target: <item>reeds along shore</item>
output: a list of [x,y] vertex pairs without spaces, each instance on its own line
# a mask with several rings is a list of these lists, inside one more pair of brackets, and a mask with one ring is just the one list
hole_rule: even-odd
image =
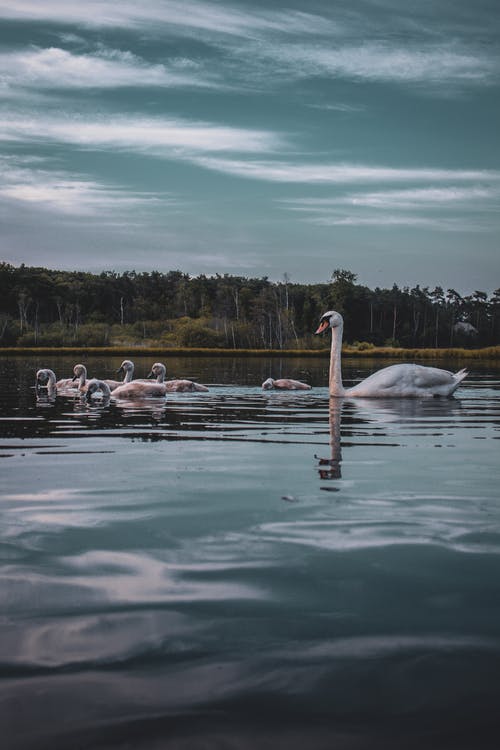
[[[133,352],[134,356],[154,356],[163,354],[171,356],[216,357],[318,357],[329,356],[330,348],[314,349],[243,349],[142,347],[131,345],[127,347],[10,347],[0,349],[0,356],[61,355],[74,355],[78,354],[120,356],[126,356]],[[500,360],[500,345],[476,349],[454,348],[425,348],[373,347],[362,349],[349,345],[343,345],[342,352],[344,356],[363,359],[382,358],[401,360],[441,360],[445,359],[468,360]]]

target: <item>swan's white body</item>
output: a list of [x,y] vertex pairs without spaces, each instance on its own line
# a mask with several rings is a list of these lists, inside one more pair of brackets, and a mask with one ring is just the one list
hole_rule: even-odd
[[334,311],[329,311],[323,315],[316,333],[322,333],[330,328],[332,333],[332,338],[329,377],[329,391],[331,397],[394,398],[415,398],[441,396],[450,397],[468,373],[465,369],[454,373],[442,369],[412,364],[397,364],[386,367],[374,373],[360,383],[349,389],[343,388],[341,369],[341,353],[343,326],[343,320],[340,314]]
[[310,390],[311,386],[307,384],[297,380],[286,378],[278,379],[274,379],[270,377],[263,382],[262,387],[263,390],[270,390],[274,389],[287,390]]

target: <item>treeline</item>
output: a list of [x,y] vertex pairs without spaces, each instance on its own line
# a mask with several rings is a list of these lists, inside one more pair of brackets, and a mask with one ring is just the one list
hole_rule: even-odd
[[0,263],[0,346],[115,346],[214,347],[240,349],[283,349],[324,347],[326,342],[313,336],[320,314],[329,309],[339,310],[345,318],[344,340],[361,348],[376,346],[398,346],[416,348],[461,346],[472,347],[494,346],[500,342],[500,288],[490,296],[480,290],[464,297],[452,289],[420,287],[369,288],[357,283],[356,274],[337,268],[328,282],[319,284],[293,284],[286,273],[281,281],[225,275],[191,277],[179,271],[159,272],[90,273],[61,271]]

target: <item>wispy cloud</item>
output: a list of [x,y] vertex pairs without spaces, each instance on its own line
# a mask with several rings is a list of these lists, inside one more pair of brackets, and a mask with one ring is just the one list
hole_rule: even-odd
[[[102,0],[89,0],[85,3],[70,3],[65,0],[3,0],[0,6],[0,18],[73,25],[77,28],[119,28],[154,32],[161,28],[176,36],[187,36],[219,48],[222,53],[218,61],[220,75],[224,74],[227,82],[243,81],[269,87],[283,78],[323,77],[414,84],[482,85],[496,81],[500,67],[500,57],[493,46],[483,44],[488,28],[478,29],[470,39],[463,28],[452,37],[427,22],[418,25],[410,14],[391,12],[391,34],[386,25],[375,17],[325,5],[321,13],[308,13],[289,9],[281,10],[195,0]],[[158,65],[146,66],[139,60],[122,60],[121,71],[108,60],[108,65],[98,56],[70,56],[65,59],[68,70],[68,82],[73,67],[76,81],[90,80],[84,69],[86,61],[98,73],[100,65],[106,78],[127,78],[136,84],[138,71],[143,65],[146,80],[156,85],[175,85],[175,72]],[[49,67],[56,53],[45,51],[46,61],[41,54],[33,55],[32,66]],[[38,69],[38,75],[44,78],[46,71]],[[270,63],[274,74],[268,76]]]
[[199,156],[194,159],[195,163],[203,167],[232,175],[271,182],[315,184],[335,184],[391,182],[452,181],[488,181],[500,179],[500,172],[484,170],[462,170],[423,168],[400,168],[344,163],[330,164],[287,162],[282,161],[240,160],[208,156]]
[[434,42],[409,43],[405,46],[396,44],[392,41],[379,42],[366,42],[328,45],[319,43],[313,46],[306,44],[285,44],[263,51],[298,77],[326,76],[356,80],[381,81],[403,83],[441,83],[445,82],[466,83],[492,83],[499,72],[500,62],[498,56],[488,56],[478,50],[463,49],[457,44]]
[[364,227],[379,227],[383,228],[400,227],[407,227],[424,228],[445,231],[463,231],[466,227],[463,220],[451,219],[438,219],[430,217],[420,217],[412,215],[391,215],[378,215],[360,216],[356,215],[338,216],[325,216],[310,218],[306,220],[310,223],[325,226]]
[[45,49],[31,49],[0,54],[0,67],[2,71],[2,92],[7,94],[7,87],[13,88],[17,93],[17,87],[40,88],[118,88],[126,86],[191,87],[205,87],[214,85],[199,71],[194,63],[189,66],[183,61],[173,63],[169,69],[164,64],[152,65],[129,52],[124,52],[117,50],[102,49],[94,54],[75,54],[63,49],[53,47]]
[[0,199],[38,207],[44,210],[74,216],[108,217],[110,213],[127,212],[131,209],[144,211],[159,206],[175,206],[176,202],[171,196],[133,191],[117,186],[103,184],[84,175],[71,174],[61,170],[51,170],[48,163],[42,159],[26,159],[4,157],[0,159],[0,167],[2,171],[2,183],[0,187]]
[[434,186],[396,190],[350,193],[327,198],[309,198],[289,199],[278,201],[282,207],[303,217],[304,221],[322,226],[383,227],[396,227],[401,226],[430,228],[445,231],[458,231],[487,229],[491,223],[487,216],[497,204],[500,193],[500,186],[494,185],[485,187],[481,185],[445,186]]
[[85,27],[115,27],[122,28],[152,26],[159,24],[186,29],[207,31],[222,35],[246,36],[253,31],[278,31],[284,33],[324,33],[327,28],[336,28],[334,23],[314,14],[290,10],[245,10],[233,5],[191,0],[122,0],[119,4],[113,0],[86,0],[85,4],[70,3],[65,0],[46,0],[42,3],[37,0],[3,0],[0,7],[0,17],[23,20],[46,21],[61,24],[69,23]]
[[[499,187],[472,186],[427,187],[397,190],[351,193],[330,198],[313,198],[291,199],[280,202],[293,210],[320,211],[330,208],[349,206],[363,208],[398,209],[435,209],[441,211],[446,207],[463,209],[468,206],[476,209],[478,205],[491,205],[499,199]],[[455,176],[460,177],[458,171]]]
[[62,117],[39,117],[35,119],[16,117],[0,117],[0,140],[12,142],[31,142],[38,143],[57,142],[88,148],[113,150],[118,149],[152,153],[169,157],[178,157],[209,152],[231,152],[254,153],[269,152],[282,145],[278,136],[270,132],[177,119],[128,117],[87,120]]

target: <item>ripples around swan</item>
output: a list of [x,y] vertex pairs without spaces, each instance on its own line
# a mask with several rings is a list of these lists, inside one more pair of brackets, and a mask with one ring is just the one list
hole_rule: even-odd
[[243,384],[212,386],[208,393],[173,394],[165,401],[122,402],[89,406],[75,398],[36,399],[31,384],[7,380],[5,365],[0,398],[1,542],[0,732],[9,750],[85,748],[263,749],[486,748],[497,746],[500,654],[500,515],[498,485],[500,386],[496,371],[472,374],[453,400],[330,401],[325,387],[306,392],[273,393]]

